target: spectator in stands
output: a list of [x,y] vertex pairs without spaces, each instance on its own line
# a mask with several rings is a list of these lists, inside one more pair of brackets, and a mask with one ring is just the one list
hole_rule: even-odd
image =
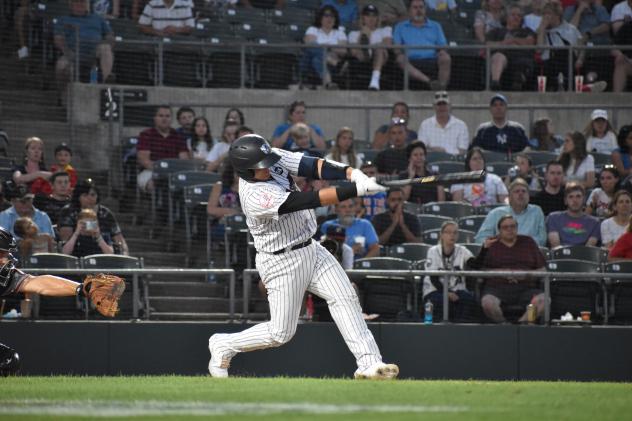
[[[518,91],[522,90],[526,83],[532,79],[534,63],[533,58],[533,51],[527,50],[506,50],[491,51],[491,90],[497,91],[502,89],[501,82],[504,75],[511,89]],[[485,43],[489,45],[497,45],[504,46],[515,45],[522,46],[535,45],[536,39],[536,33],[523,25],[523,19],[524,13],[521,7],[517,5],[509,6],[505,26],[498,28],[493,28],[485,33]]]
[[584,133],[587,139],[587,151],[590,153],[597,152],[595,153],[610,154],[617,148],[617,136],[615,131],[608,119],[608,114],[606,110],[596,109],[591,114],[591,120],[585,128]]
[[227,112],[224,119],[224,122],[233,121],[234,121],[241,126],[245,125],[245,117],[243,112],[238,108],[230,108]]
[[390,246],[405,243],[413,243],[420,242],[421,232],[421,227],[417,216],[405,211],[404,208],[404,195],[401,189],[397,188],[392,188],[388,191],[386,201],[388,210],[382,213],[375,215],[371,221],[379,238],[379,243],[384,246]]
[[403,0],[357,0],[358,8],[359,10],[363,10],[367,5],[371,4],[378,8],[380,13],[379,17],[383,25],[393,26],[400,21],[405,19],[407,15],[407,11],[406,2]]
[[476,12],[474,20],[474,31],[475,37],[481,44],[485,43],[488,32],[494,29],[501,29],[503,26],[503,21],[506,19],[505,14],[505,8],[502,0],[483,0],[482,5],[482,9]]
[[599,219],[585,213],[583,210],[585,199],[585,189],[581,184],[574,182],[566,184],[565,193],[565,202],[567,207],[567,211],[560,211],[549,214],[546,220],[546,223],[550,247],[581,245],[596,246],[599,242],[601,238],[600,233],[600,223]]
[[377,257],[379,254],[379,248],[378,237],[373,227],[370,222],[362,218],[358,218],[354,215],[356,206],[351,198],[336,204],[336,209],[337,219],[325,221],[321,227],[321,234],[326,234],[329,225],[334,224],[343,226],[346,230],[346,243],[354,250],[354,259],[369,257]]
[[388,131],[389,147],[379,152],[375,160],[379,174],[389,174],[393,175],[405,170],[408,166],[408,162],[406,158],[406,121],[402,119],[394,118]]
[[325,237],[321,240],[321,244],[336,256],[342,267],[346,270],[353,269],[354,254],[352,249],[349,245],[345,243],[346,239],[346,229],[340,225],[332,224],[327,227]]
[[52,192],[48,195],[39,194],[34,197],[34,206],[47,214],[54,225],[58,224],[59,211],[65,206],[70,203],[70,195],[72,191],[70,184],[69,174],[64,171],[59,171],[52,174],[50,180],[52,187]]
[[195,23],[193,11],[194,6],[192,0],[150,0],[145,6],[141,15],[138,20],[140,31],[146,34],[161,37],[168,37],[178,35],[188,35],[192,33],[194,28]]
[[418,137],[417,132],[410,130],[407,126],[410,119],[410,111],[406,102],[397,102],[392,106],[391,113],[391,118],[389,124],[385,124],[379,127],[374,134],[374,137],[372,143],[372,149],[381,150],[388,146],[388,142],[389,138],[388,133],[389,129],[394,121],[404,120],[404,122],[406,133],[406,142],[410,143]]
[[612,161],[619,173],[624,179],[630,175],[632,175],[632,125],[626,125],[621,128],[617,137],[618,148],[611,153]]
[[[402,70],[406,70],[411,78],[428,84],[431,90],[445,90],[449,84],[451,68],[451,58],[446,50],[424,49],[408,49],[404,50],[396,50],[398,64]],[[426,18],[426,8],[424,0],[411,0],[409,6],[409,19],[399,23],[394,30],[393,38],[396,45],[431,45],[441,47],[446,46],[447,42],[441,24]]]
[[296,148],[294,141],[290,135],[290,128],[297,123],[306,123],[311,129],[310,138],[311,136],[312,147],[323,150],[326,150],[326,145],[323,131],[318,125],[309,123],[306,120],[306,106],[304,101],[295,101],[290,104],[288,112],[288,121],[279,125],[275,129],[271,139],[272,146],[288,150],[292,150]]
[[206,159],[214,143],[209,124],[207,119],[203,117],[197,117],[192,121],[193,133],[186,139],[188,151],[192,157],[198,159]]
[[[379,192],[372,195],[362,196],[363,217],[369,221],[376,215],[386,210],[386,192]],[[368,177],[376,177],[378,174],[377,166],[373,162],[369,161],[361,165],[360,168]]]
[[295,123],[290,129],[290,136],[294,141],[296,148],[292,151],[301,152],[309,156],[317,157],[322,159],[323,155],[321,151],[316,150],[311,147],[310,137],[310,133],[311,129],[307,124],[303,123]]
[[447,91],[439,91],[434,94],[433,107],[436,115],[423,120],[419,127],[418,133],[418,137],[426,146],[429,151],[436,151],[449,153],[453,155],[462,155],[466,153],[470,143],[469,131],[465,122],[451,115],[450,99]]
[[212,172],[217,172],[220,166],[228,154],[230,146],[237,138],[236,134],[239,127],[236,122],[230,120],[225,123],[220,141],[216,142],[206,157],[207,165],[207,171]]
[[537,119],[535,122],[532,129],[531,138],[528,142],[530,147],[534,150],[554,152],[555,151],[559,151],[564,142],[563,137],[556,135],[553,129],[551,119],[547,117]]
[[486,150],[502,152],[509,154],[522,151],[528,144],[528,140],[523,126],[519,123],[507,119],[507,108],[508,104],[506,96],[496,92],[490,100],[490,113],[492,117],[491,121],[483,123],[477,129],[472,145]]
[[[470,268],[486,270],[510,270],[541,271],[545,270],[545,259],[534,240],[528,236],[518,234],[518,224],[512,215],[505,215],[499,219],[497,224],[498,236],[486,238],[478,256],[470,262]],[[518,305],[524,309],[529,303],[535,304],[538,317],[541,317],[544,311],[545,299],[544,293],[538,287],[538,280],[531,277],[518,278],[518,277],[500,278],[495,277],[486,279],[481,295],[481,304],[484,314],[492,321],[496,323],[506,322],[501,305]],[[526,310],[519,320],[521,322],[527,321],[527,315]]]
[[[54,30],[54,45],[62,54],[57,60],[55,68],[59,91],[63,94],[66,83],[70,81],[75,69],[76,54],[81,67],[92,67],[98,60],[102,81],[109,82],[112,71],[114,59],[112,48],[114,41],[114,36],[108,22],[101,16],[90,13],[88,0],[69,0],[70,8],[70,15],[58,17],[55,21]],[[77,35],[79,35],[79,51],[75,51],[77,44]]]
[[[380,27],[378,10],[373,4],[368,4],[362,10],[362,14],[360,20],[360,29],[355,31],[350,31],[348,39],[350,44],[371,45],[382,45],[387,46],[392,45],[392,28],[389,26]],[[389,53],[387,49],[383,48],[362,49],[358,48],[351,48],[351,56],[361,63],[372,62],[372,68],[371,79],[368,88],[370,90],[380,90],[380,80],[382,68],[387,61]]]
[[224,2],[229,3],[226,7],[234,7],[234,4],[238,4],[239,6],[251,8],[267,8],[265,9],[273,8],[277,10],[285,8],[286,0],[275,0],[273,5],[271,4],[272,2],[268,0],[224,0]]
[[[68,173],[70,180],[70,186],[71,190],[74,188],[78,180],[76,171],[71,163],[73,155],[72,149],[65,143],[60,143],[62,144],[57,145],[54,150],[55,164],[51,165],[50,171],[52,175],[56,172],[61,171]],[[53,190],[49,190],[49,192]]]
[[438,12],[444,12],[455,13],[457,8],[456,0],[426,0],[426,7],[431,10]]
[[619,237],[612,248],[609,252],[608,257],[608,262],[623,260],[632,260],[632,215],[628,221],[625,233]]
[[603,247],[610,249],[614,246],[615,242],[624,234],[632,214],[632,194],[625,190],[619,190],[615,194],[611,204],[611,212],[612,216],[601,223],[600,230],[602,243]]
[[[347,42],[347,36],[345,32],[345,28],[340,25],[340,20],[337,9],[332,6],[325,5],[317,12],[314,24],[307,29],[304,38],[304,44],[315,46],[303,50],[304,55],[300,64],[301,70],[303,74],[315,73],[320,79],[327,89],[337,89],[337,85],[332,81],[332,75],[337,76],[343,74],[348,63],[345,59],[347,52],[346,46]],[[324,44],[337,45],[341,45],[341,47],[328,48],[325,54],[323,48],[317,47]],[[324,69],[324,62],[327,63]]]
[[239,138],[248,134],[255,134],[254,130],[247,126],[240,126],[237,130],[236,138]]
[[[617,4],[612,10],[611,17],[612,30],[615,45],[632,45],[632,4],[631,0],[624,0]],[[613,87],[613,92],[623,92],[626,88],[627,80],[632,74],[632,58],[631,50],[622,51],[617,49],[613,51],[614,58]]]
[[90,0],[90,10],[95,14],[99,15],[105,19],[115,19],[119,17],[120,13],[120,0]]
[[586,146],[586,139],[582,133],[578,132],[566,133],[564,144],[559,159],[564,169],[567,181],[576,181],[582,184],[585,189],[589,189],[593,188],[595,181],[595,170],[594,159],[592,155],[588,154]]
[[39,137],[30,137],[25,140],[24,155],[24,163],[15,166],[12,178],[15,183],[24,184],[33,194],[45,192],[44,186],[48,184],[48,180],[52,173],[46,169],[44,158],[44,143]]
[[[501,178],[495,174],[488,172],[484,183],[454,184],[450,189],[453,201],[465,201],[476,207],[483,205],[491,205],[499,203],[506,203],[508,192],[506,187]],[[465,161],[465,171],[477,171],[485,169],[486,165],[482,150],[478,147],[473,147],[468,151]]]
[[509,187],[509,205],[495,208],[489,212],[475,237],[476,243],[483,243],[487,238],[499,235],[498,222],[504,215],[511,215],[518,224],[518,234],[531,237],[539,246],[546,246],[547,236],[544,215],[541,208],[537,205],[529,204],[529,187],[526,181],[520,178],[513,181]]
[[48,253],[56,251],[56,245],[52,236],[45,233],[39,233],[38,227],[30,217],[19,217],[14,224],[14,229],[15,235],[19,238],[18,243],[19,258],[25,261],[34,253]]
[[[399,179],[405,179],[435,175],[435,173],[427,167],[426,160],[427,152],[425,144],[421,141],[415,141],[406,146],[406,154],[408,161],[408,169],[399,173]],[[405,201],[422,204],[437,201],[445,201],[445,192],[443,186],[428,186],[419,184],[410,185],[402,187],[403,196]]]
[[508,174],[505,179],[505,183],[508,185],[516,179],[520,178],[527,182],[529,190],[533,192],[541,190],[541,181],[533,164],[533,162],[530,156],[524,153],[520,153],[516,155],[514,160],[516,164],[513,168],[509,169]]
[[229,159],[225,159],[222,164],[222,179],[214,184],[209,196],[207,204],[207,214],[213,218],[211,229],[211,235],[213,240],[224,241],[224,226],[221,220],[223,217],[242,213],[239,198],[239,179]]
[[340,162],[350,166],[353,168],[358,168],[362,167],[364,154],[360,153],[356,153],[354,146],[354,131],[349,127],[341,127],[336,136],[334,144],[329,153],[325,157],[325,159]]
[[47,214],[37,209],[33,205],[33,199],[34,195],[23,185],[14,183],[13,181],[7,181],[4,185],[4,193],[6,198],[10,201],[12,206],[4,211],[0,212],[0,226],[15,235],[14,229],[14,225],[17,219],[21,217],[30,217],[36,224],[40,233],[45,233],[54,238],[55,236],[51,221]]
[[551,212],[562,211],[565,209],[564,178],[563,166],[557,161],[549,161],[546,166],[544,188],[537,193],[532,199],[531,202],[536,205],[540,206],[545,216],[548,216]]
[[613,165],[606,165],[599,174],[599,183],[600,187],[593,189],[587,199],[585,213],[596,216],[602,219],[610,217],[611,208],[611,204],[618,187],[620,179],[619,173]]
[[355,0],[322,0],[321,4],[321,8],[325,6],[330,6],[334,7],[337,11],[339,16],[341,26],[348,28],[352,27],[358,20],[358,7]]
[[180,127],[175,130],[186,139],[193,134],[193,122],[195,118],[195,111],[191,107],[185,106],[178,109],[176,113],[176,119]]
[[524,26],[528,28],[534,32],[537,32],[537,30],[540,25],[542,18],[542,11],[543,7],[547,0],[531,0],[531,13],[527,14],[524,18]]
[[[430,300],[433,304],[435,318],[441,321],[443,312],[443,288],[447,283],[448,289],[449,311],[450,320],[456,322],[472,321],[475,304],[474,295],[467,290],[465,277],[448,275],[444,276],[425,276],[423,283],[423,302]],[[428,249],[425,265],[425,270],[430,271],[444,270],[448,272],[465,270],[468,262],[474,255],[465,247],[456,243],[458,236],[458,224],[453,221],[447,221],[442,224],[438,244]]]
[[164,105],[157,107],[154,117],[154,127],[144,130],[139,134],[139,138],[137,146],[137,159],[138,163],[142,169],[137,178],[138,185],[142,190],[149,191],[153,190],[155,186],[152,179],[154,162],[160,160],[173,158],[186,159],[190,158],[185,139],[180,135],[171,126],[172,114],[169,106]]
[[73,192],[71,203],[61,210],[58,224],[60,240],[65,243],[62,249],[63,253],[80,257],[92,254],[129,254],[127,244],[114,214],[106,207],[100,204],[100,193],[94,182],[90,178],[79,182]]

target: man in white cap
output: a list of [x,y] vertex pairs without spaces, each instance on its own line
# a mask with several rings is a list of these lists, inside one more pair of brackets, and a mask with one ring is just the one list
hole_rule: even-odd
[[434,105],[435,115],[421,122],[418,132],[418,139],[422,140],[429,151],[437,151],[446,152],[454,155],[461,154],[465,154],[469,146],[470,140],[468,127],[465,122],[451,115],[450,99],[447,91],[439,91],[435,93],[433,103]]

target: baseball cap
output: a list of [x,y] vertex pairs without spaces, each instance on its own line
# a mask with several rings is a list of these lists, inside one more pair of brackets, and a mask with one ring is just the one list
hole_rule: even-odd
[[434,99],[433,104],[436,105],[442,103],[450,104],[450,100],[447,91],[437,91],[434,95]]
[[601,118],[608,120],[608,114],[606,110],[600,109],[595,109],[591,114],[591,120],[595,120]]
[[363,15],[371,14],[378,15],[379,13],[377,7],[372,4],[368,4],[363,7],[362,12]]
[[333,225],[328,226],[326,231],[326,235],[333,238],[337,239],[344,240],[346,236],[346,230],[343,226],[335,224],[331,224]]
[[54,150],[54,155],[61,151],[65,151],[72,155],[72,149],[66,143],[62,143],[58,145],[57,145]]
[[490,106],[495,102],[493,101],[499,100],[503,101],[505,104],[506,106],[508,103],[507,98],[503,95],[501,93],[497,93],[493,95],[490,101]]

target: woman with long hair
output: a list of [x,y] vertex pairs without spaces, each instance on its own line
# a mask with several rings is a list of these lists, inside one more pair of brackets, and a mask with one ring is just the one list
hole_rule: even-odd
[[[464,277],[448,275],[444,276],[425,276],[423,283],[423,302],[430,301],[434,304],[434,312],[436,319],[441,320],[443,312],[443,288],[447,285],[448,289],[449,311],[451,321],[471,321],[475,303],[473,294],[468,291]],[[442,224],[438,244],[428,249],[425,270],[431,271],[444,270],[449,272],[461,270],[465,270],[467,262],[475,256],[465,247],[456,243],[458,236],[458,224],[453,221],[447,221]]]
[[611,216],[611,203],[618,188],[620,179],[619,173],[613,165],[606,165],[602,170],[599,177],[599,182],[600,186],[592,190],[587,200],[585,213],[604,218]]
[[617,137],[616,132],[608,119],[608,114],[606,110],[596,109],[591,114],[591,119],[584,130],[584,134],[587,139],[587,150],[589,153],[596,152],[596,153],[609,154],[617,148]]
[[224,119],[224,123],[226,124],[226,122],[232,121],[236,122],[239,126],[243,126],[246,124],[245,121],[244,113],[238,108],[230,108],[227,112]]
[[354,131],[349,127],[344,127],[340,128],[336,136],[335,142],[330,151],[324,158],[327,159],[343,163],[352,167],[353,168],[360,168],[363,163],[363,154],[356,154],[354,147]]
[[192,126],[193,130],[191,137],[187,138],[187,146],[193,158],[200,159],[205,159],[213,146],[213,140],[209,124],[207,119],[203,117],[198,117],[193,120]]
[[225,123],[220,141],[216,142],[206,157],[207,165],[207,171],[212,172],[217,172],[218,169],[224,158],[228,156],[230,146],[236,139],[239,126],[236,121],[229,121]]
[[618,190],[615,194],[611,204],[611,217],[603,221],[600,228],[601,230],[601,237],[603,246],[609,249],[613,247],[615,243],[625,232],[632,214],[632,194],[626,190]]
[[25,184],[33,194],[41,193],[47,194],[46,185],[50,190],[50,186],[46,181],[51,178],[52,173],[46,169],[44,158],[44,143],[39,137],[30,137],[26,139],[24,149],[24,159],[22,164],[15,166],[12,179],[18,184]]
[[490,30],[503,27],[503,22],[505,19],[505,8],[503,0],[483,0],[482,2],[481,9],[475,13],[474,24],[474,29],[475,37],[481,44],[485,44],[486,35]]
[[564,139],[560,136],[554,133],[551,119],[547,117],[543,117],[536,120],[533,125],[531,133],[531,138],[529,141],[529,145],[533,150],[548,151],[552,152],[558,150],[563,145]]
[[[408,169],[399,174],[399,179],[405,179],[436,175],[433,171],[428,168],[426,160],[427,152],[425,144],[421,141],[414,141],[407,146],[406,153],[408,160]],[[445,201],[445,192],[443,186],[425,186],[419,183],[414,185],[410,185],[402,187],[403,196],[406,201],[421,204],[436,201]]]
[[585,189],[593,189],[595,182],[595,168],[593,155],[588,154],[586,147],[586,137],[581,133],[576,131],[567,133],[565,137],[561,153],[558,159],[564,170],[567,182],[574,181],[581,183]]
[[[488,172],[484,183],[478,183],[456,184],[451,187],[452,200],[457,201],[466,201],[474,206],[489,205],[506,203],[508,196],[508,191],[502,180],[498,175]],[[481,148],[477,147],[473,147],[467,152],[465,163],[465,171],[473,171],[484,170],[486,166],[485,159]]]

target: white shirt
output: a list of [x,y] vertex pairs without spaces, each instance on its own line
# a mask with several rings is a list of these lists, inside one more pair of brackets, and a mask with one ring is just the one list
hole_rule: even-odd
[[435,116],[423,120],[419,127],[418,134],[418,139],[422,140],[428,148],[436,147],[440,147],[444,148],[446,152],[454,155],[459,154],[459,149],[467,150],[470,142],[469,131],[465,122],[451,115],[445,127],[441,127]]
[[343,44],[347,43],[347,37],[345,33],[345,28],[341,26],[337,29],[332,29],[329,33],[325,33],[321,28],[317,28],[311,25],[307,30],[305,35],[312,35],[316,37],[316,44]]
[[[452,255],[444,261],[442,253],[441,245],[435,245],[428,250],[425,266],[425,270],[438,270],[445,269],[449,271],[454,270],[465,270],[465,264],[469,259],[473,257],[472,253],[468,249],[463,246],[456,244]],[[443,276],[439,279],[445,286],[446,277],[448,281],[448,290],[452,292],[455,291],[467,291],[464,278],[455,276]],[[431,281],[430,276],[425,276],[423,283],[423,297],[437,290]],[[446,268],[446,263],[451,266]]]
[[537,30],[540,25],[542,19],[542,15],[536,15],[532,13],[528,14],[524,18],[523,26],[530,29],[535,32],[537,32]]
[[613,217],[607,219],[602,222],[600,227],[601,233],[601,239],[604,246],[616,241],[626,232],[627,224],[619,225]]
[[[362,153],[356,153],[356,163],[355,168],[360,168],[364,162],[364,154]],[[348,154],[341,154],[340,156],[340,160],[337,162],[340,162],[346,165],[350,165],[349,158]],[[334,160],[333,155],[332,153],[328,153],[325,157],[326,160]]]
[[596,216],[600,217],[604,217],[608,209],[612,199],[607,193],[600,188],[596,188],[592,190],[586,202],[587,205],[591,205],[595,210]]
[[229,150],[231,144],[221,141],[223,142],[217,142],[211,149],[211,150],[206,157],[206,161],[211,162],[216,161],[221,158],[222,155],[226,154]]
[[342,243],[342,260],[341,265],[345,270],[352,269],[353,269],[354,259],[354,254],[353,250],[350,246],[345,243]]
[[571,159],[570,165],[566,172],[566,181],[574,181],[581,182],[585,181],[586,173],[591,172],[595,173],[594,159],[592,155],[587,155],[586,157],[577,168],[578,169],[574,170],[575,160]]
[[460,190],[463,191],[464,199],[474,206],[479,206],[489,204],[498,204],[498,195],[508,195],[508,190],[500,177],[492,173],[487,173],[487,175],[484,183],[478,183],[458,184],[452,185],[449,192],[453,193]]
[[[392,29],[389,25],[384,27],[376,29],[371,32],[369,39],[369,44],[372,45],[382,44],[385,39],[392,38]],[[350,44],[359,44],[360,37],[361,35],[361,31],[353,31],[349,33],[348,40]]]
[[210,151],[208,149],[208,144],[205,142],[198,142],[194,150],[192,146],[192,142],[191,138],[187,138],[186,143],[187,141],[187,148],[192,152],[193,156],[193,158],[202,159],[206,159]]
[[632,9],[626,0],[624,0],[613,7],[611,14],[611,22],[622,21],[624,20],[625,16],[632,16]]
[[[573,25],[567,22],[564,21],[557,27],[547,30],[545,37],[545,45],[550,46],[556,46],[577,45],[582,36],[578,29]],[[548,60],[550,57],[550,50],[544,50],[541,56],[543,60]]]
[[180,28],[185,27],[194,27],[193,7],[194,7],[192,0],[175,0],[171,7],[166,7],[163,0],[151,0],[145,7],[142,14],[139,19],[138,24],[150,26],[156,30],[162,30],[168,26],[172,26]]
[[597,152],[597,153],[610,154],[614,150],[618,148],[617,140],[615,135],[612,131],[608,131],[604,137],[600,138],[591,136],[587,138],[586,148],[588,153]]

